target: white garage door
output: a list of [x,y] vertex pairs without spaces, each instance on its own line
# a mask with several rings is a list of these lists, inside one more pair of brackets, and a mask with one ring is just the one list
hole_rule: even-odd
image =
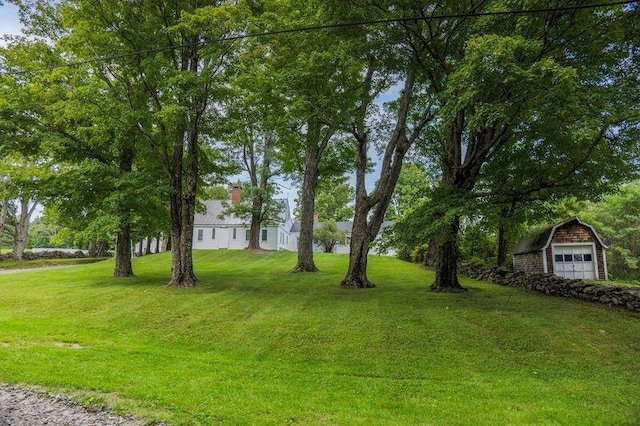
[[556,275],[572,279],[595,279],[595,262],[593,250],[593,246],[585,245],[579,246],[553,246],[554,271]]

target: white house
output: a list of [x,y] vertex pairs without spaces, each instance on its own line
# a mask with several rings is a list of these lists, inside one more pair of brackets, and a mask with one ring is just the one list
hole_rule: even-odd
[[[348,221],[335,222],[339,230],[346,232],[347,236],[345,244],[336,244],[333,250],[334,253],[348,254],[350,251],[350,244],[353,222]],[[295,246],[290,250],[296,250],[300,234],[300,222],[294,222],[290,232],[291,241],[295,241]],[[386,228],[394,223],[386,220],[382,225],[378,237],[379,237]],[[323,252],[324,248],[314,243],[314,252]],[[371,254],[378,254],[376,246],[373,243],[369,252]],[[314,230],[319,229],[323,223],[315,221],[314,224]],[[391,250],[388,254],[392,255],[396,253]]]
[[[193,249],[245,249],[248,245],[250,220],[236,217],[232,215],[223,217],[222,214],[229,201],[217,200],[209,200],[204,202],[206,210],[204,214],[196,213],[194,220]],[[267,250],[280,250],[297,251],[300,237],[300,222],[292,222],[288,199],[279,199],[281,210],[279,215],[280,219],[277,223],[263,224],[260,235],[260,248]],[[337,222],[339,230],[348,232],[346,244],[338,244],[334,249],[335,253],[348,253],[353,222]],[[240,199],[240,188],[234,187],[231,192],[230,204],[236,204]],[[393,223],[391,222],[384,222],[381,228],[381,232]],[[314,251],[319,252],[324,251],[322,247],[314,244]],[[314,225],[314,230],[319,228],[323,225],[316,221]],[[376,254],[376,249],[374,245],[369,253]]]
[[[232,215],[223,217],[222,214],[228,202],[221,200],[209,200],[204,202],[206,208],[205,213],[196,213],[194,220],[193,249],[243,249],[248,246],[250,221]],[[278,200],[282,207],[278,223],[263,224],[260,234],[260,247],[267,250],[290,250],[290,239],[289,234],[292,224],[289,206],[287,199]],[[234,204],[239,201],[239,188],[234,188],[232,192],[231,203]]]

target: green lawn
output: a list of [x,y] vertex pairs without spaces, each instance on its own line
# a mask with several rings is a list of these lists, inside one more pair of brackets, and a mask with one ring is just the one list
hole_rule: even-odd
[[320,273],[300,275],[288,272],[295,263],[295,254],[283,252],[258,254],[241,251],[196,251],[194,257],[200,286],[191,290],[168,288],[170,255],[154,255],[133,260],[137,278],[112,279],[112,261],[65,268],[0,275],[0,382],[40,385],[50,389],[62,389],[87,402],[106,405],[147,418],[189,425],[228,424],[461,425],[619,425],[640,423],[640,315],[593,304],[545,296],[469,280],[462,283],[471,290],[461,295],[428,292],[434,274],[393,258],[371,257],[369,276],[379,287],[360,291],[341,290],[338,285],[346,269],[346,255],[316,255]]

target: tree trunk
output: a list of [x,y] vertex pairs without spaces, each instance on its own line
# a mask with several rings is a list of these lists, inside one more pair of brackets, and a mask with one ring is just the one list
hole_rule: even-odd
[[429,241],[427,249],[425,253],[424,258],[422,265],[426,267],[434,267],[437,265],[438,257],[438,240],[434,237]]
[[[376,286],[368,280],[367,275],[368,254],[371,238],[368,220],[368,216],[372,206],[366,192],[365,181],[368,159],[368,138],[366,132],[360,132],[355,135],[358,149],[358,160],[356,174],[356,200],[354,208],[354,219],[351,236],[350,246],[349,263],[347,273],[340,285],[343,288],[350,288],[354,289],[363,288],[372,288]],[[386,171],[382,169],[381,174]],[[380,187],[375,190],[379,191]]]
[[19,219],[16,224],[13,252],[17,260],[23,260],[24,256],[24,251],[27,244],[29,225],[30,227],[30,218],[34,211],[37,204],[34,202],[30,208],[28,199],[24,199],[20,201],[21,205]]
[[[361,208],[356,210],[351,236],[349,260],[349,264],[347,273],[340,285],[343,288],[349,288],[353,289],[364,288],[372,288],[376,285],[369,281],[367,274],[368,255],[371,239],[365,215]],[[357,211],[361,211],[360,215]]]
[[8,206],[8,197],[4,196],[2,200],[2,206],[0,212],[0,253],[1,253],[3,245],[4,234],[6,218],[7,218]]
[[304,175],[301,198],[301,219],[300,238],[298,246],[298,254],[297,263],[292,272],[314,272],[318,271],[313,259],[313,235],[315,200],[315,195],[318,182],[319,150],[317,144],[309,143],[305,152],[306,155]]
[[432,291],[451,292],[459,292],[467,290],[459,284],[457,273],[458,249],[457,236],[459,229],[459,217],[455,217],[443,232],[443,240],[438,246],[438,251],[436,267],[436,280],[430,287]]
[[96,257],[106,257],[108,252],[108,241],[104,239],[100,239],[102,240],[98,240],[96,253]]
[[161,233],[158,233],[156,237],[155,252],[156,254],[160,252],[160,247]]
[[[252,212],[250,223],[248,249],[251,250],[260,250],[260,237],[261,223],[260,216]],[[253,207],[255,210],[257,201],[254,199],[253,203]],[[262,209],[262,207],[260,206],[257,208]]]
[[173,180],[179,179],[178,186],[172,184],[173,190],[170,199],[170,215],[171,227],[170,231],[171,261],[171,278],[168,285],[172,286],[181,287],[183,278],[182,253],[181,254],[182,244],[180,243],[181,237],[182,225],[181,214],[182,216],[181,200],[182,196],[181,181],[180,177],[172,176]]
[[500,224],[498,230],[497,253],[497,266],[503,267],[506,261],[507,253],[507,247],[506,230],[504,224]]
[[142,238],[139,242],[138,247],[138,256],[141,257],[144,255],[143,250],[143,242]]
[[147,255],[151,253],[151,247],[152,237],[148,236],[146,240],[146,243],[145,254],[147,254]]
[[[365,185],[365,179],[368,166],[368,134],[364,120],[366,108],[361,109],[361,121],[357,129],[353,129],[353,134],[357,143],[358,159],[356,174],[356,201],[351,239],[348,271],[341,283],[342,288],[371,288],[376,286],[367,279],[367,270],[368,254],[371,243],[378,233],[384,220],[384,216],[389,205],[400,173],[405,155],[420,130],[430,119],[430,109],[426,110],[420,122],[416,125],[412,136],[408,137],[406,133],[406,127],[408,115],[410,109],[414,83],[414,73],[409,73],[406,78],[401,98],[399,104],[398,116],[395,129],[386,146],[380,169],[380,177],[374,190],[368,196]],[[370,85],[374,64],[371,65],[364,83]],[[367,100],[363,99],[362,107],[367,105]]]
[[94,258],[96,257],[96,242],[95,238],[91,238],[88,243],[88,256]]
[[127,277],[134,276],[131,259],[132,255],[131,248],[131,230],[129,224],[122,227],[117,236],[116,241],[115,264],[114,277]]
[[[199,136],[199,122],[207,101],[193,98],[193,109],[188,119],[188,127],[186,153],[184,157],[184,188],[181,199],[176,200],[180,215],[175,225],[177,235],[173,235],[174,230],[172,225],[173,252],[178,254],[173,256],[173,260],[178,260],[178,264],[173,267],[172,278],[169,284],[178,287],[190,288],[195,287],[197,280],[193,267],[193,236],[199,166],[197,145]],[[195,51],[191,51],[191,71],[198,67]],[[175,182],[182,183],[182,176],[177,176]],[[174,271],[177,265],[180,271]],[[175,170],[182,170],[177,166]]]
[[[119,226],[116,237],[114,277],[125,277],[134,276],[132,264],[133,244],[131,237],[131,216],[132,218],[131,208],[126,201],[121,201],[118,206]],[[133,171],[134,151],[132,145],[135,138],[135,133],[120,146],[119,155],[119,170],[122,175],[129,174]],[[106,243],[105,245],[105,256],[106,254]]]

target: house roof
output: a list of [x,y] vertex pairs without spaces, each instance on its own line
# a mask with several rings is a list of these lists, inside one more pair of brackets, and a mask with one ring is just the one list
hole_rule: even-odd
[[[197,226],[242,226],[250,224],[248,220],[231,215],[222,217],[223,212],[227,207],[230,201],[224,200],[207,200],[203,202],[205,208],[204,212],[195,214],[194,223]],[[287,199],[278,199],[282,206],[281,221],[284,222],[289,218],[289,205]]]
[[576,221],[582,225],[588,227],[604,249],[608,247],[606,246],[592,226],[582,221],[576,216],[543,228],[519,241],[514,249],[514,254],[523,254],[536,252],[544,250],[548,247],[557,229],[561,227]]
[[197,225],[242,225],[246,222],[241,218],[236,217],[232,215],[227,217],[221,218],[222,213],[226,208],[227,201],[223,200],[207,200],[203,202],[205,209],[204,213],[195,213],[194,223]]
[[[338,230],[348,232],[346,233],[351,234],[353,226],[353,221],[340,221],[336,223]],[[292,224],[290,231],[292,233],[296,232],[300,232],[301,226],[301,222],[297,221]],[[394,223],[391,221],[384,221],[381,226],[380,231],[382,231],[386,228],[392,225]],[[318,229],[322,226],[323,222],[314,222],[313,230]]]

